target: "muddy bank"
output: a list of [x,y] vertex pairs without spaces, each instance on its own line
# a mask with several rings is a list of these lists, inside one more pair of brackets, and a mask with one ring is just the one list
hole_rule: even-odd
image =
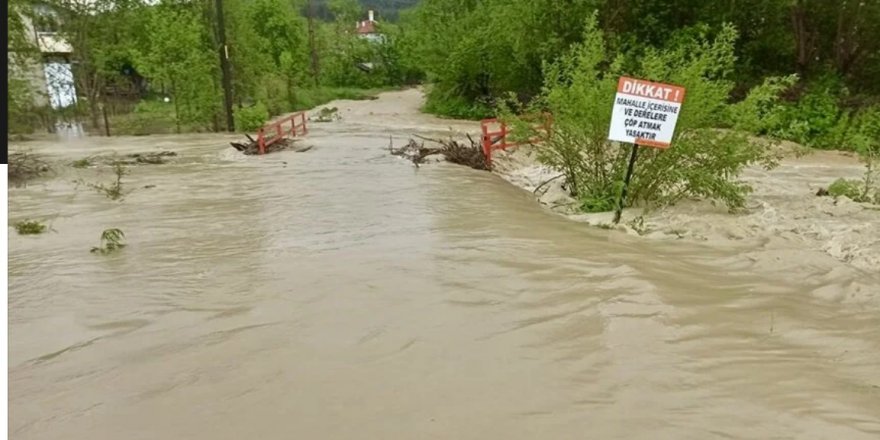
[[[800,261],[807,261],[811,252],[822,253],[862,270],[875,271],[880,267],[880,206],[856,203],[846,198],[817,197],[816,193],[839,177],[858,179],[864,172],[864,166],[852,154],[818,151],[801,157],[790,156],[782,161],[779,167],[769,171],[755,167],[747,169],[741,179],[753,187],[744,212],[733,214],[723,207],[705,201],[687,200],[661,210],[647,213],[639,209],[626,209],[619,229],[651,239],[696,241],[722,246],[741,241],[765,242],[769,240],[787,251],[787,257]],[[537,162],[534,147],[524,147],[497,154],[495,172],[508,181],[532,193],[543,206],[570,219],[598,226],[611,225],[612,213],[585,214],[578,211],[577,204],[563,187],[563,178],[552,180],[561,174]]]

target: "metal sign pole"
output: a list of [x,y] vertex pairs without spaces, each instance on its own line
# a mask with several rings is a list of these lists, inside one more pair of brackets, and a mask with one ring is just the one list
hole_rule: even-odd
[[633,142],[632,147],[631,154],[628,166],[617,209],[615,213],[613,223],[617,224],[620,222],[627,194],[629,183],[630,183],[638,153],[638,145]]

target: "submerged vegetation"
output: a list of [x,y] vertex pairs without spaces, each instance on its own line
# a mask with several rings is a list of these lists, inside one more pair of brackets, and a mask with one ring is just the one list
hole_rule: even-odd
[[124,243],[125,235],[121,229],[115,228],[111,229],[107,229],[102,232],[100,240],[100,245],[91,249],[90,253],[98,253],[104,255],[112,253],[125,247],[127,245]]
[[80,179],[75,182],[78,185],[83,185],[94,190],[109,199],[115,201],[121,201],[125,196],[131,192],[124,189],[123,177],[131,173],[130,171],[122,161],[117,160],[112,163],[112,168],[115,179],[110,184],[87,182],[82,179]]
[[14,227],[19,235],[38,235],[43,233],[47,231],[48,227],[43,223],[37,220],[22,220],[15,223]]
[[9,182],[14,185],[22,185],[31,180],[50,173],[52,169],[47,161],[41,155],[28,150],[19,150],[10,153],[8,159],[8,169],[7,171]]

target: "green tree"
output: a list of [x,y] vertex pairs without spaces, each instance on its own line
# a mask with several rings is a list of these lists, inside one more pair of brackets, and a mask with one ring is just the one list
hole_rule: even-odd
[[[627,162],[628,150],[622,146],[607,140],[610,112],[618,77],[625,74],[685,86],[687,93],[671,148],[666,151],[642,147],[636,173],[631,183],[628,203],[651,207],[674,203],[684,197],[700,197],[722,202],[733,208],[741,207],[750,188],[736,178],[746,165],[758,163],[773,165],[773,159],[765,143],[752,142],[744,132],[716,130],[720,121],[728,112],[728,96],[734,84],[729,78],[735,63],[734,52],[736,33],[732,26],[725,26],[714,39],[700,32],[682,32],[671,38],[663,48],[646,51],[642,59],[632,71],[624,63],[624,55],[611,56],[595,15],[586,25],[581,41],[547,67],[543,94],[531,105],[530,112],[550,111],[554,118],[553,132],[547,139],[547,145],[539,150],[540,160],[564,173],[571,194],[578,198],[586,211],[607,211],[613,209],[621,188]],[[528,126],[508,110],[504,116],[525,131]],[[762,88],[752,93],[767,95],[774,91]]]
[[217,63],[210,46],[206,44],[210,32],[200,19],[201,13],[196,4],[184,3],[162,2],[150,10],[148,21],[150,29],[147,48],[139,58],[139,69],[149,75],[153,80],[162,82],[170,93],[173,104],[177,131],[180,132],[182,124],[195,124],[205,126],[213,118],[219,103],[219,95],[213,79],[218,75]]

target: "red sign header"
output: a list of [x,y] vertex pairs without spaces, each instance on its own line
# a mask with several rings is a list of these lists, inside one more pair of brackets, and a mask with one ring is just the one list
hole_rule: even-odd
[[685,90],[683,87],[672,85],[647,81],[625,77],[620,77],[617,92],[642,97],[678,103],[682,103],[685,95]]

